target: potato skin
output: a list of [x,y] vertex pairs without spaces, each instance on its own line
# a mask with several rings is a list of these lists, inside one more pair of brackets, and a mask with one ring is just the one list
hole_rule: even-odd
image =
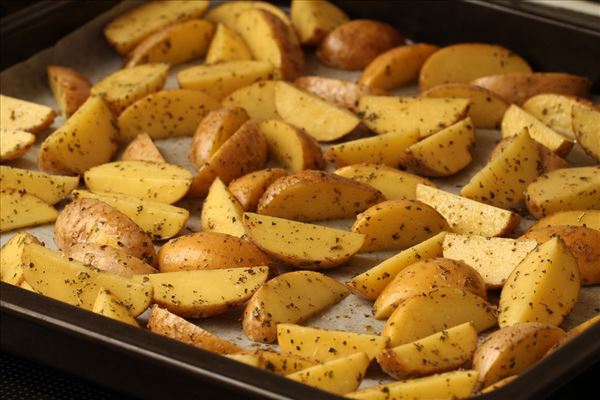
[[390,25],[376,21],[364,19],[358,19],[346,23],[339,26],[327,35],[318,48],[316,53],[317,57],[321,62],[330,67],[348,70],[357,70],[365,68],[372,60],[385,51],[404,44],[406,39],[394,28]]
[[[569,166],[566,160],[550,150],[542,144],[538,143],[540,158],[540,168],[543,173],[549,172],[557,169],[566,168]],[[489,155],[488,162],[492,161],[496,157],[514,140],[515,136],[511,136],[501,139]]]
[[229,184],[229,190],[239,202],[242,207],[245,211],[255,211],[261,197],[266,190],[273,182],[279,178],[287,175],[286,169],[278,168],[269,168],[247,174],[236,179]]
[[376,87],[372,87],[357,83],[317,76],[302,76],[295,80],[294,84],[299,88],[338,106],[356,112],[360,97],[364,95],[388,95],[387,91]]
[[78,243],[95,243],[112,245],[119,248],[128,254],[138,258],[152,266],[156,265],[156,255],[152,241],[143,230],[124,214],[105,203],[101,201],[93,199],[78,198],[66,206],[57,218],[54,229],[54,240],[60,250],[64,250]]

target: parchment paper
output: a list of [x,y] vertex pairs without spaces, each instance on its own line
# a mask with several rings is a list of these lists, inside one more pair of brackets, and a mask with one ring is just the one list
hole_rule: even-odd
[[[3,94],[44,104],[58,109],[47,84],[46,66],[53,64],[71,67],[86,75],[93,83],[120,68],[123,59],[107,44],[102,32],[103,26],[115,16],[139,2],[126,2],[103,14],[58,42],[54,46],[35,55],[26,61],[9,68],[0,74],[0,89]],[[365,333],[380,334],[384,322],[373,319],[371,312],[371,303],[351,294],[344,300],[318,316],[304,323],[305,325]],[[484,165],[491,150],[500,138],[499,132],[491,130],[478,130],[473,163],[462,172],[452,177],[434,180],[442,189],[457,193],[470,177]],[[242,306],[223,315],[195,321],[200,326],[245,348],[274,347],[266,345],[259,345],[248,340],[241,330]],[[600,312],[600,286],[582,288],[579,302],[562,326],[568,329]],[[323,272],[342,282],[346,282],[356,275],[375,265],[397,252],[382,252],[355,256],[347,265]],[[191,138],[178,138],[156,141],[158,148],[169,162],[181,165],[194,172],[187,156]],[[332,69],[321,66],[314,57],[307,52],[306,75],[318,75],[354,81],[360,73]],[[8,164],[12,166],[36,170],[39,145],[47,135],[63,123],[63,117],[58,117],[51,128],[44,134],[38,136],[37,144],[21,159]],[[199,212],[202,202],[185,200],[177,204],[190,209],[191,215],[187,226],[180,234],[200,231]],[[45,242],[46,246],[56,249],[53,239],[53,224],[25,229]],[[371,368],[361,387],[365,387],[390,380],[376,366]],[[576,146],[567,159],[573,165],[590,165],[594,162],[584,154],[580,147]],[[165,88],[177,88],[175,76],[178,71],[191,65],[200,64],[203,60],[195,60],[187,65],[173,67]],[[354,220],[342,220],[322,224],[348,230]],[[417,87],[408,87],[393,93],[399,95],[414,95],[418,93]],[[2,245],[13,236],[14,232],[1,234],[0,241]],[[531,218],[524,218],[519,231],[521,232],[531,224]],[[352,136],[364,135],[365,130],[360,130]],[[60,210],[64,202],[57,205]],[[148,318],[146,313],[141,318]]]

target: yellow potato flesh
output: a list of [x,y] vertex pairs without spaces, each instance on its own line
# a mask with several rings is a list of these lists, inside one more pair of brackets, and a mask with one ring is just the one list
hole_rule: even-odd
[[222,24],[218,24],[216,31],[209,46],[205,61],[208,64],[216,64],[222,62],[252,60],[252,55],[243,39],[233,30]]
[[274,5],[264,1],[245,1],[229,1],[218,6],[212,9],[206,14],[205,19],[214,22],[220,23],[234,30],[237,17],[243,12],[252,8],[256,8],[265,10],[275,15],[283,22],[287,25],[292,24],[286,13],[280,8]]
[[0,124],[2,128],[10,130],[20,130],[33,133],[37,133],[42,131],[52,124],[56,114],[50,107],[3,95],[0,95]]
[[241,88],[235,91],[222,101],[223,106],[228,107],[238,106],[243,108],[247,112],[251,119],[258,123],[270,119],[277,119],[278,117],[275,105],[275,88],[277,81],[270,80],[266,81],[260,81]]
[[572,113],[572,117],[573,129],[580,145],[590,157],[594,158],[596,161],[600,161],[600,111],[595,110],[591,107],[573,106]]
[[593,229],[600,230],[600,210],[576,210],[572,211],[560,211],[545,217],[536,222],[530,229],[534,229],[553,226],[570,225],[587,227]]
[[296,0],[291,2],[291,20],[302,44],[319,44],[326,35],[340,25],[349,21],[348,16],[340,9],[333,4],[325,0],[299,1]]
[[287,375],[297,371],[305,369],[318,363],[317,361],[308,359],[287,353],[280,353],[272,351],[259,351],[259,367],[281,375]]
[[9,189],[24,190],[49,204],[54,204],[65,198],[68,194],[78,186],[79,182],[79,177],[50,175],[34,171],[10,167],[2,165],[0,168],[0,181],[2,189]]
[[227,234],[242,238],[245,234],[245,229],[242,220],[243,210],[239,203],[220,179],[216,178],[210,188],[207,196],[202,207],[201,220],[203,231],[209,231]]
[[13,285],[21,285],[24,281],[23,266],[21,257],[25,246],[30,243],[40,243],[35,237],[28,233],[24,232],[18,232],[0,249],[0,280]]
[[105,289],[101,288],[92,307],[92,311],[101,315],[139,328],[139,325],[134,317],[129,313],[128,309],[124,306]]
[[157,162],[161,163],[166,161],[148,134],[143,133],[138,135],[125,149],[121,155],[120,160],[126,161],[135,160]]
[[39,225],[55,221],[58,215],[55,208],[34,196],[24,192],[12,189],[0,190],[0,232],[4,232],[19,228]]
[[542,94],[529,98],[522,106],[523,110],[530,114],[555,131],[570,139],[574,141],[575,137],[571,112],[574,106],[581,104],[585,104],[587,100],[569,96],[549,93],[547,94]]
[[0,127],[0,161],[3,162],[17,159],[21,157],[32,147],[35,142],[35,135],[32,134],[23,130],[19,130]]

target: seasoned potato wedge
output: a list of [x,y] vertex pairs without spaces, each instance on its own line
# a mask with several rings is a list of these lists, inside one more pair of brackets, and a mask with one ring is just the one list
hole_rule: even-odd
[[50,88],[55,99],[64,118],[68,118],[86,101],[90,94],[90,91],[92,86],[88,79],[76,71],[70,68],[51,65],[47,67],[48,80]]
[[[383,200],[383,195],[373,187],[333,174],[321,171],[306,170],[282,177],[273,182],[266,190],[260,200],[256,211],[261,214],[300,221],[311,221],[328,220],[353,217],[358,213]],[[330,206],[335,203],[335,207]]]
[[58,214],[55,208],[33,195],[20,190],[12,189],[3,189],[0,193],[0,232],[4,232],[20,228],[39,225],[55,221]]
[[528,186],[525,193],[525,202],[530,213],[537,218],[543,217],[559,211],[582,210],[600,210],[600,167],[596,166],[585,167],[559,169],[542,175]]
[[461,367],[465,362],[470,361],[477,346],[478,336],[477,332],[471,323],[467,322],[436,333],[416,341],[385,350],[377,356],[377,362],[386,373],[397,379],[401,379],[407,376],[422,375],[443,372]]
[[353,278],[345,284],[353,293],[368,300],[376,300],[380,294],[391,281],[405,268],[419,261],[442,256],[442,243],[446,232],[441,232],[436,235],[413,246],[383,261],[377,265]]
[[175,314],[183,317],[194,318],[207,317],[222,314],[232,307],[245,303],[266,281],[269,271],[268,267],[255,267],[253,268],[240,268],[200,270],[167,272],[145,275],[138,275],[137,280],[150,283],[154,289],[153,294],[153,302]]
[[282,82],[278,82],[275,86],[275,102],[276,110],[283,120],[304,130],[319,141],[332,141],[340,138],[351,132],[359,125],[360,121],[355,115],[348,111],[337,107],[311,94],[305,92],[288,83]]
[[518,240],[506,238],[499,238],[470,235],[448,234],[444,237],[443,246],[443,257],[462,261],[477,270],[484,280],[488,288],[498,288],[502,287],[513,270],[527,255],[537,247],[537,243],[533,240]]
[[94,166],[110,161],[117,149],[117,141],[119,133],[114,115],[105,100],[100,97],[92,96],[58,129],[48,136],[41,145],[38,163],[41,170],[49,173],[71,175],[79,174]]
[[509,383],[518,378],[518,375],[512,375],[500,380],[493,384],[487,387],[480,391],[478,392],[481,394],[489,393],[499,388],[504,386]]
[[288,375],[294,372],[305,369],[311,366],[318,364],[318,362],[314,360],[301,357],[287,353],[280,353],[273,351],[261,350],[257,352],[259,357],[259,368],[265,369],[271,372],[282,375]]
[[359,70],[364,68],[380,54],[405,43],[404,37],[392,26],[379,21],[364,19],[358,19],[341,24],[327,34],[320,44],[316,52],[317,59],[329,67],[348,70]]
[[136,274],[150,274],[158,271],[143,261],[133,256],[118,248],[103,244],[89,242],[87,243],[78,243],[63,249],[63,254],[68,257],[89,266],[108,272],[128,278],[132,278]]
[[358,83],[386,90],[392,90],[417,80],[421,68],[427,58],[439,49],[437,46],[424,43],[417,43],[415,44],[402,46],[391,49],[379,55],[367,65],[358,80]]
[[560,211],[547,216],[536,222],[530,229],[531,230],[545,227],[566,225],[581,226],[593,229],[600,231],[600,210],[576,210],[572,211]]
[[488,74],[492,76],[482,76],[470,82],[473,84],[488,89],[511,103],[520,105],[533,96],[544,93],[548,93],[587,97],[591,86],[591,82],[588,78],[564,73],[549,73],[522,71],[513,73]]
[[563,345],[587,330],[600,323],[600,314],[596,314],[595,316],[591,318],[586,320],[580,324],[572,328],[568,331],[566,333],[546,354],[547,355],[551,354],[554,351],[559,348]]
[[101,287],[92,307],[93,312],[101,315],[124,323],[136,327],[140,327],[135,318],[130,313],[128,309],[108,291]]
[[65,198],[68,194],[78,186],[79,182],[79,177],[49,175],[35,171],[23,169],[2,165],[0,168],[0,183],[3,190],[10,189],[23,190],[35,196],[49,204],[54,204]]
[[235,29],[236,21],[240,14],[249,9],[255,8],[267,11],[275,15],[283,22],[287,25],[291,25],[291,21],[285,12],[277,6],[265,1],[247,1],[230,1],[223,3],[212,9],[206,14],[205,19],[214,22],[221,23],[230,28]]
[[416,199],[432,207],[440,213],[445,219],[453,232],[461,234],[473,234],[492,237],[505,235],[510,232],[518,226],[521,218],[516,213],[485,204],[432,187],[418,184],[416,191]]
[[277,161],[291,171],[295,172],[307,169],[317,170],[323,168],[324,164],[322,153],[317,141],[303,130],[283,121],[273,119],[264,121],[259,124],[259,128],[267,141],[269,152]]
[[588,106],[592,103],[585,99],[572,96],[548,93],[536,95],[528,99],[522,106],[523,110],[527,112],[555,131],[572,140],[576,139],[573,127],[572,114],[572,108],[579,105]]
[[572,118],[573,130],[580,146],[584,149],[587,154],[598,162],[600,162],[600,111],[594,109],[590,107],[583,107],[575,104],[572,109]]
[[317,76],[304,76],[295,80],[294,83],[300,89],[319,97],[324,100],[334,104],[340,107],[348,109],[352,111],[356,111],[360,97],[364,95],[384,95],[388,93],[380,89],[342,80]]
[[5,129],[10,130],[20,130],[29,132],[35,134],[42,132],[52,124],[55,118],[56,114],[50,107],[43,105],[11,97],[4,95],[0,95],[0,126]]
[[499,327],[505,327],[525,322],[540,322],[558,326],[568,314],[577,302],[580,289],[580,274],[576,260],[561,238],[555,237],[540,245],[526,256],[523,260],[512,272],[508,278],[502,290],[499,305]]
[[215,30],[214,24],[205,20],[195,19],[176,23],[153,34],[145,39],[136,46],[128,56],[125,67],[128,68],[147,63],[167,63],[171,65],[180,64],[205,55],[207,51]]
[[[268,281],[254,294],[246,306],[243,319],[243,326],[244,332],[251,340],[268,343],[274,342],[277,338],[277,324],[282,323],[299,323],[317,314],[345,298],[349,293],[345,286],[333,279],[315,271],[296,271],[282,274]],[[295,304],[291,308],[289,304]]]
[[557,327],[546,324],[529,322],[501,328],[488,336],[477,349],[473,358],[473,368],[479,372],[479,381],[486,387],[505,378],[523,372],[543,357],[546,352],[565,335],[564,331]]
[[129,53],[134,47],[148,36],[166,26],[178,21],[201,17],[205,12],[209,5],[209,0],[196,0],[192,1],[182,0],[176,0],[165,2],[152,2],[144,4],[129,11],[121,15],[109,23],[104,30],[104,34],[108,40],[119,53],[123,55]]
[[284,169],[278,168],[268,168],[262,170],[256,171],[245,175],[232,181],[229,185],[229,190],[238,201],[244,211],[255,211],[261,197],[266,190],[273,182],[279,178],[287,175],[287,173]]
[[203,204],[200,218],[203,231],[222,233],[242,238],[245,234],[245,230],[242,221],[243,209],[237,200],[220,179],[216,178],[213,182]]
[[425,90],[437,85],[447,83],[468,83],[477,78],[495,74],[515,72],[531,72],[531,68],[520,56],[508,49],[496,45],[481,43],[461,43],[442,48],[428,58],[421,68],[419,78],[419,85],[421,90]]
[[125,161],[147,161],[161,163],[167,162],[166,161],[148,134],[143,133],[137,135],[135,139],[130,142],[121,155],[120,160]]
[[[552,171],[556,169],[565,168],[569,166],[566,160],[550,150],[542,144],[535,142],[537,144],[539,156],[538,173],[544,173]],[[491,152],[487,162],[490,163],[504,151],[515,139],[519,135],[518,135],[508,137],[501,139]]]
[[0,281],[15,285],[21,285],[24,281],[23,264],[21,258],[25,245],[32,243],[41,244],[37,238],[30,234],[25,232],[18,232],[0,248]]
[[291,21],[300,41],[304,45],[318,45],[325,37],[330,32],[340,25],[349,21],[349,17],[338,7],[326,0],[305,1],[299,0],[293,0],[291,3]]
[[205,64],[215,64],[223,62],[236,61],[243,61],[252,60],[252,55],[244,40],[232,29],[223,24],[219,23],[213,36],[205,59]]
[[34,134],[23,130],[19,130],[0,127],[0,162],[15,160],[21,157],[34,145],[36,138]]
[[400,304],[412,296],[424,295],[437,288],[444,287],[450,287],[470,292],[484,299],[487,297],[485,283],[481,275],[473,268],[461,261],[442,258],[432,258],[419,261],[401,270],[379,295],[373,306],[374,317],[378,319],[387,319]]
[[225,355],[225,357],[238,362],[258,368],[260,363],[259,356],[256,354],[250,354],[239,353],[235,354],[231,354]]
[[421,138],[426,137],[457,122],[466,117],[471,102],[467,99],[420,98],[374,96],[362,96],[359,102],[358,113],[363,123],[371,130],[379,134],[392,133],[392,132],[403,133],[419,132]]
[[360,252],[368,252],[386,250],[401,250],[415,245],[441,232],[449,229],[447,222],[435,209],[419,201],[403,199],[404,200],[389,200],[376,204],[358,215],[351,231],[365,235],[365,241]]
[[240,107],[244,109],[252,120],[258,123],[270,119],[278,119],[275,103],[275,87],[278,81],[272,80],[262,80],[236,90],[222,101],[223,106],[228,107]]
[[100,271],[76,261],[72,261],[60,254],[35,243],[31,243],[24,247],[22,256],[23,264],[28,266],[24,271],[25,280],[32,286],[35,291],[41,294],[88,310],[92,309],[97,296],[101,288],[105,288],[123,304],[134,318],[145,311],[149,305],[152,297],[152,286],[144,282],[140,282],[110,273]]

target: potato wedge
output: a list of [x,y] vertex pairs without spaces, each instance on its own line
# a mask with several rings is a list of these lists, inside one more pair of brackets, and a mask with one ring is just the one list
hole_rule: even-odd
[[509,105],[506,101],[491,91],[474,85],[459,83],[448,83],[435,86],[421,93],[420,96],[430,98],[466,98],[471,101],[471,105],[469,109],[469,116],[477,128],[494,129],[500,128],[501,123],[503,116]]
[[92,307],[92,312],[99,314],[108,318],[110,318],[135,327],[140,327],[137,321],[130,313],[128,309],[107,290],[101,287]]
[[9,284],[19,286],[24,282],[23,264],[21,258],[24,246],[30,243],[43,244],[34,236],[25,232],[18,232],[5,243],[0,250],[0,280]]
[[388,338],[377,335],[365,334],[335,330],[320,329],[285,323],[281,323],[277,325],[277,337],[278,343],[282,351],[322,362],[326,362],[341,357],[345,357],[358,352],[362,352],[366,354],[371,361],[374,357],[387,347]]
[[58,253],[32,242],[24,247],[22,257],[23,264],[28,266],[24,271],[25,280],[32,286],[34,290],[41,294],[88,310],[92,309],[97,296],[101,288],[108,290],[125,306],[132,316],[136,317],[145,311],[150,304],[152,296],[152,286],[144,282],[140,282],[110,273],[100,271],[76,261],[72,261]]
[[469,116],[453,125],[433,134],[418,142],[410,146],[405,150],[402,164],[411,168],[421,175],[436,177],[443,177],[453,175],[465,168],[472,162],[472,150],[475,144],[475,132],[474,125]]
[[120,132],[120,142],[127,142],[133,139],[140,133],[144,132],[148,134],[154,139],[160,139],[183,136],[191,136],[200,122],[211,111],[219,108],[219,102],[203,92],[181,89],[170,89],[153,93],[139,100],[122,112],[118,119],[118,124]]
[[148,63],[166,63],[172,65],[180,64],[205,55],[211,42],[215,29],[214,24],[208,21],[197,19],[192,19],[187,21],[175,23],[149,36],[137,45],[129,54],[124,68],[129,68]]
[[288,83],[282,82],[278,82],[275,86],[275,102],[276,110],[283,120],[302,129],[319,141],[332,141],[340,138],[351,132],[359,125],[360,121],[358,118],[348,111],[337,107],[311,94],[305,92]]
[[470,361],[477,346],[478,336],[477,332],[471,323],[467,322],[436,333],[416,341],[385,350],[377,355],[377,362],[387,374],[397,379],[401,379],[410,376],[428,375],[434,373],[443,372],[461,367],[465,362]]
[[432,207],[443,216],[454,233],[465,234],[472,234],[491,237],[506,235],[518,226],[521,219],[518,214],[459,196],[433,187],[418,184],[416,191],[416,199]]
[[478,271],[483,278],[488,288],[501,288],[504,284],[515,267],[532,251],[537,247],[537,243],[533,240],[518,240],[506,238],[499,238],[470,235],[461,235],[448,233],[444,238],[443,245],[443,256],[450,259],[459,260],[464,262]]
[[148,329],[152,332],[218,354],[233,354],[240,353],[244,350],[232,343],[227,341],[176,315],[161,307],[153,305],[148,321]]
[[572,109],[572,118],[573,130],[580,146],[584,149],[587,154],[598,162],[600,162],[600,112],[590,107],[583,107],[575,104]]
[[287,173],[284,169],[278,168],[269,168],[257,171],[245,175],[232,181],[229,185],[229,190],[238,201],[244,211],[256,211],[259,202],[261,197],[266,190],[273,182],[279,178],[287,175]]
[[36,139],[35,135],[26,131],[0,127],[0,162],[15,160],[23,156],[34,144]]
[[546,324],[529,322],[501,328],[488,336],[477,349],[473,358],[473,368],[479,372],[479,381],[486,387],[505,378],[523,372],[543,357],[546,352],[565,335],[564,331],[558,327]]
[[39,167],[42,171],[54,174],[76,175],[84,172],[91,167],[110,161],[117,149],[117,141],[119,133],[114,115],[105,100],[100,97],[92,96],[58,129],[48,136],[41,145],[38,162]]
[[138,280],[150,283],[154,289],[153,296],[153,302],[175,314],[183,317],[192,318],[207,317],[222,314],[232,307],[245,303],[266,281],[269,271],[269,267],[255,267],[246,269],[239,268],[167,272],[145,275],[138,275]]
[[436,235],[409,248],[383,261],[377,265],[353,278],[345,284],[353,293],[368,300],[376,300],[385,287],[405,268],[421,260],[442,256],[442,243],[446,232],[441,232]]
[[300,41],[304,45],[316,45],[320,44],[327,34],[342,24],[348,22],[349,18],[344,11],[328,1],[324,0],[307,1],[297,0],[292,0],[291,5],[291,21]]
[[[537,144],[539,156],[538,173],[544,173],[552,171],[556,169],[566,168],[569,166],[566,160],[550,150],[542,144],[535,142]],[[490,163],[504,151],[515,139],[518,135],[511,136],[501,139],[491,152],[487,162]]]
[[248,354],[238,353],[236,354],[231,354],[225,355],[226,358],[242,363],[248,365],[258,368],[259,368],[259,362],[260,364],[259,356],[255,354]]
[[252,55],[244,40],[232,29],[223,24],[219,23],[213,36],[205,59],[205,64],[215,64],[223,62],[236,61],[243,61],[252,60]]
[[580,275],[577,262],[564,242],[558,237],[554,237],[539,246],[527,255],[524,259],[512,272],[508,278],[502,290],[499,305],[499,324],[501,328],[525,322],[540,322],[559,326],[577,302],[580,290]]
[[259,248],[275,258],[293,266],[300,267],[304,269],[317,269],[330,268],[344,263],[360,250],[364,242],[364,235],[331,228],[246,212],[243,216],[243,220],[247,235]]
[[58,213],[55,208],[35,196],[20,190],[10,189],[3,189],[0,193],[0,232],[4,232],[20,228],[39,225],[55,221],[57,219]]
[[243,331],[253,341],[268,343],[274,342],[277,338],[277,324],[282,323],[299,323],[317,314],[344,299],[349,293],[345,286],[333,279],[315,271],[295,271],[282,274],[268,281],[254,294],[246,306],[243,319]]
[[149,135],[145,133],[142,133],[137,135],[135,139],[130,142],[121,155],[120,160],[125,161],[146,161],[160,163],[164,163],[166,161],[154,143]]
[[393,133],[391,132],[404,133],[419,132],[421,139],[454,124],[467,116],[470,100],[466,99],[424,98],[393,97],[379,96],[362,96],[359,102],[358,113],[366,127],[378,134]]
[[86,101],[89,96],[92,85],[87,78],[73,69],[60,66],[51,65],[47,67],[48,80],[50,88],[55,99],[64,118],[68,118]]
[[297,371],[299,371],[318,364],[317,361],[308,359],[287,353],[280,353],[273,351],[262,350],[257,352],[259,357],[259,368],[268,370],[269,371],[281,375],[288,375]]
[[84,175],[86,186],[94,193],[112,193],[128,195],[142,199],[171,204],[176,202],[185,196],[192,178],[192,174],[183,168],[173,164],[163,163],[156,163],[145,161],[119,161],[100,165],[89,169]]
[[560,211],[544,217],[531,226],[530,230],[546,227],[567,225],[578,226],[582,226],[600,231],[600,210],[575,210],[573,211]]
[[77,190],[73,192],[73,198],[89,198],[99,200],[113,207],[130,218],[149,236],[154,240],[162,240],[171,238],[181,231],[188,221],[189,215],[189,211],[186,209],[155,201],[141,199],[137,197],[114,193],[94,193],[83,190]]
[[213,182],[203,204],[200,218],[203,231],[222,233],[241,238],[245,237],[245,229],[242,222],[243,209],[237,200],[220,179],[216,178]]
[[14,189],[26,192],[35,196],[49,204],[55,204],[66,197],[73,190],[79,185],[79,177],[49,175],[35,171],[23,169],[2,165],[0,168],[0,184],[3,190],[10,189]]
[[206,14],[205,19],[213,22],[220,23],[231,29],[235,29],[237,19],[241,13],[249,9],[255,8],[267,11],[275,15],[284,23],[289,26],[291,25],[291,21],[285,12],[280,8],[275,5],[265,1],[245,1],[230,1],[223,3],[212,9]]
[[[306,170],[282,177],[273,182],[265,191],[258,204],[257,211],[260,214],[306,222],[354,217],[358,213],[383,200],[383,195],[373,187],[350,180],[337,175],[321,171]],[[335,203],[335,207],[330,206]]]
[[87,243],[78,243],[63,249],[63,254],[71,259],[78,261],[86,265],[91,266],[99,270],[108,272],[128,278],[132,278],[134,275],[155,273],[158,271],[145,262],[137,258],[118,248],[103,244],[89,242]]
[[370,361],[366,354],[361,352],[352,354],[323,363],[291,374],[285,377],[317,388],[324,391],[336,394],[341,395],[354,391],[359,387],[369,365]]
[[548,73],[524,71],[515,71],[515,73],[510,73],[488,74],[491,76],[482,76],[471,81],[472,84],[485,88],[499,95],[510,103],[520,105],[530,98],[539,94],[550,93],[584,97],[588,96],[591,86],[591,81],[585,77],[563,73]]
[[424,295],[439,287],[451,287],[475,294],[483,299],[487,299],[486,286],[482,277],[475,269],[463,262],[439,257],[419,261],[401,270],[379,295],[373,306],[373,316],[378,319],[385,319],[389,317],[399,304],[413,296]]
[[449,83],[468,83],[477,78],[497,74],[516,72],[531,72],[530,66],[518,55],[510,50],[500,46],[482,43],[461,43],[442,48],[429,57],[420,70],[419,85],[422,91],[440,84]]
[[419,75],[419,71],[426,60],[435,52],[440,48],[436,46],[424,43],[418,43],[414,44],[397,47],[380,54],[366,66],[358,80],[358,83],[386,90],[392,90],[410,83],[416,81]]
[[571,96],[549,93],[536,95],[528,99],[522,106],[523,110],[527,112],[555,131],[572,140],[576,139],[573,127],[572,115],[571,111],[573,107],[578,105],[591,106],[591,102],[585,99]]
[[489,393],[497,389],[506,385],[514,380],[518,378],[518,375],[511,375],[485,388],[478,393],[482,394]]
[[342,80],[317,76],[303,76],[294,81],[295,86],[324,100],[334,104],[339,107],[347,109],[356,112],[360,97],[364,95],[386,95],[387,92],[377,88]]
[[144,39],[153,33],[175,22],[201,17],[205,12],[209,5],[209,0],[196,0],[192,1],[182,0],[164,2],[150,2],[137,7],[121,15],[109,23],[104,29],[104,33],[109,42],[120,54],[125,55]]
[[291,171],[295,172],[307,169],[317,170],[323,168],[324,164],[322,153],[317,141],[303,130],[283,121],[273,119],[264,121],[259,124],[259,128],[267,141],[269,152],[277,161]]
[[542,175],[530,184],[525,191],[525,203],[530,213],[537,218],[543,217],[560,211],[581,210],[600,210],[600,167],[596,166],[585,167],[559,169]]
[[546,353],[546,356],[550,354],[582,333],[600,323],[600,314],[598,314],[593,317],[583,322],[567,331],[565,335]]
[[381,164],[393,167],[398,167],[404,158],[404,150],[416,143],[419,139],[419,133],[417,129],[410,132],[395,132],[364,138],[349,141],[344,143],[333,145],[326,151],[324,156],[326,160],[332,163],[337,167],[360,163],[368,163]]
[[396,346],[412,342],[448,328],[467,322],[471,322],[476,330],[480,332],[497,325],[497,314],[496,307],[475,294],[454,288],[443,287],[423,295],[414,296],[399,304],[387,321],[381,335],[390,337],[390,346]]
[[405,37],[391,25],[379,21],[364,19],[357,19],[339,25],[325,36],[316,51],[316,55],[320,62],[330,67],[348,70],[359,70],[364,68],[379,55],[391,49],[405,44]]
[[449,229],[448,223],[435,209],[419,201],[402,199],[404,200],[388,200],[377,204],[358,214],[351,231],[365,235],[365,241],[360,251],[367,252],[386,250],[402,250],[415,245],[441,232]]
[[55,118],[56,114],[50,107],[20,99],[4,95],[0,95],[0,126],[5,129],[10,130],[20,130],[29,132],[35,134],[42,132],[52,124]]
[[278,81],[272,80],[262,80],[238,89],[232,93],[222,101],[223,106],[228,107],[241,107],[247,112],[250,118],[257,123],[270,119],[279,119],[275,105],[275,87]]
[[18,286],[21,288],[29,291],[35,293],[39,293],[25,281],[24,281]]

